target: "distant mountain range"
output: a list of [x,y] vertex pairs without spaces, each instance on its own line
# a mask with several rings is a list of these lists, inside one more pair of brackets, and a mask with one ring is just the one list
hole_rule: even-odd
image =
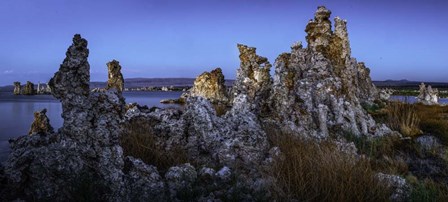
[[[419,85],[423,82],[420,81],[397,80],[396,80],[387,80],[383,81],[373,81],[374,85],[380,88],[390,88],[409,89],[418,89]],[[424,82],[426,85],[430,85],[434,88],[443,89],[448,89],[448,83],[444,82]]]
[[[129,78],[125,80],[125,88],[129,88],[150,87],[148,86],[155,87],[169,86],[180,87],[189,87],[193,85],[195,78]],[[388,87],[389,88],[412,89],[418,89],[418,87],[421,82],[419,81],[397,80],[387,80],[383,81],[372,81],[377,87],[384,88]],[[433,86],[431,87],[442,89],[448,89],[448,83],[442,82],[426,82],[424,83]],[[106,86],[106,82],[94,81],[96,82],[91,82],[91,88],[102,88]],[[12,92],[14,88],[13,84],[0,87],[0,92]],[[234,80],[226,80],[225,85],[230,86],[233,84]]]

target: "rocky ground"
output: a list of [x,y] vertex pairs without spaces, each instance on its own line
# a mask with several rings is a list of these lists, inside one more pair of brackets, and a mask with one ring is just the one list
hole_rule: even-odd
[[[368,112],[368,107],[379,105],[379,95],[369,76],[370,71],[365,64],[352,57],[345,20],[335,17],[333,27],[330,19],[331,11],[320,6],[306,28],[308,47],[304,47],[300,42],[294,43],[289,53],[281,53],[273,65],[264,57],[257,55],[256,48],[238,44],[241,62],[234,85],[230,91],[225,91],[224,78],[220,69],[200,74],[185,99],[186,105],[185,110],[149,108],[137,105],[126,106],[122,95],[123,81],[118,61],[108,62],[109,76],[106,91],[90,93],[90,82],[87,41],[79,35],[75,35],[62,64],[49,83],[53,96],[62,101],[64,125],[56,133],[52,130],[44,111],[36,112],[30,134],[10,141],[12,152],[0,172],[2,200],[7,201],[19,199],[29,201],[40,200],[68,201],[90,200],[111,201],[232,201],[357,200],[381,200],[405,201],[410,199],[412,191],[410,183],[400,173],[384,169],[373,169],[369,162],[379,161],[384,162],[386,157],[401,158],[406,165],[414,165],[410,169],[420,179],[426,174],[446,182],[444,158],[445,147],[431,136],[419,138],[416,142],[423,151],[374,156],[363,147],[375,148],[371,142],[395,140],[402,143],[404,139],[402,134],[389,128],[386,124],[377,122]],[[314,198],[299,190],[295,191],[289,189],[301,185],[318,191]],[[211,103],[225,103],[229,108],[223,113],[218,113]],[[306,168],[308,173],[298,178],[293,173]],[[293,164],[302,153],[308,160]],[[308,176],[326,176],[320,185],[317,180]],[[431,172],[419,173],[422,169],[417,165],[426,166]],[[308,164],[313,159],[320,159],[320,164]],[[150,152],[142,156],[137,147]],[[273,66],[276,70],[273,77],[268,73]],[[429,155],[436,148],[441,150],[436,155]],[[134,136],[144,138],[132,142]],[[326,191],[335,195],[323,196]],[[344,191],[354,194],[340,195]],[[297,184],[289,184],[297,178]],[[333,183],[338,186],[325,187]],[[129,142],[136,145],[129,148]],[[134,135],[133,130],[140,131]]]

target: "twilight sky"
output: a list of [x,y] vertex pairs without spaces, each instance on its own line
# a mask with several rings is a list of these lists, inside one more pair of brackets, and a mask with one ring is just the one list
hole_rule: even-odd
[[119,60],[125,78],[138,77],[195,77],[204,71],[209,71],[215,67],[221,67],[227,78],[235,78],[236,70],[239,65],[237,42],[256,47],[259,55],[268,57],[272,64],[280,53],[290,51],[290,45],[296,41],[305,41],[305,26],[312,17],[318,5],[324,5],[333,12],[332,18],[339,16],[348,21],[348,29],[352,50],[352,56],[365,63],[371,70],[373,80],[400,79],[448,82],[448,4],[447,0],[378,0],[372,1],[358,0],[215,0],[0,0],[0,85],[10,85],[14,81],[46,82],[58,69],[74,34],[79,33],[89,41],[91,73],[92,81],[107,81],[107,72],[106,63],[113,59]]

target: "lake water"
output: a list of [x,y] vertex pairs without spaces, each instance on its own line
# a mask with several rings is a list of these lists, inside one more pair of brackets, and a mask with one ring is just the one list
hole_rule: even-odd
[[[410,103],[414,103],[417,102],[417,98],[414,96],[392,96],[391,95],[390,100],[399,101]],[[439,98],[439,103],[442,104],[448,104],[448,98]]]
[[[55,131],[62,126],[62,120],[61,115],[62,111],[62,107],[59,101],[50,95],[46,95],[26,96],[22,95],[14,96],[12,93],[0,92],[0,162],[3,162],[7,157],[10,150],[8,140],[12,138],[18,137],[23,135],[27,135],[33,120],[33,114],[35,111],[39,111],[45,108],[47,109],[47,115]],[[178,98],[183,92],[124,92],[123,94],[126,100],[126,103],[131,103],[135,102],[141,105],[146,105],[150,107],[155,106],[163,108],[170,107],[178,107],[178,105],[162,104],[161,105],[160,100],[165,99],[171,99]]]

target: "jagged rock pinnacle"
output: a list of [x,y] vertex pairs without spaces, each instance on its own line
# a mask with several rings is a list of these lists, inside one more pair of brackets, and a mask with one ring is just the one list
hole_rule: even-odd
[[106,89],[115,88],[120,92],[122,92],[124,88],[124,81],[123,76],[121,72],[121,67],[118,61],[114,60],[112,61],[107,63],[108,71],[108,80]]
[[14,89],[13,94],[16,95],[20,95],[21,93],[21,83],[17,81],[15,82],[14,83]]
[[53,133],[53,128],[50,124],[50,121],[46,115],[47,110],[45,109],[42,110],[37,112],[34,112],[34,120],[32,124],[28,134],[31,135],[37,133],[45,134],[49,133]]

